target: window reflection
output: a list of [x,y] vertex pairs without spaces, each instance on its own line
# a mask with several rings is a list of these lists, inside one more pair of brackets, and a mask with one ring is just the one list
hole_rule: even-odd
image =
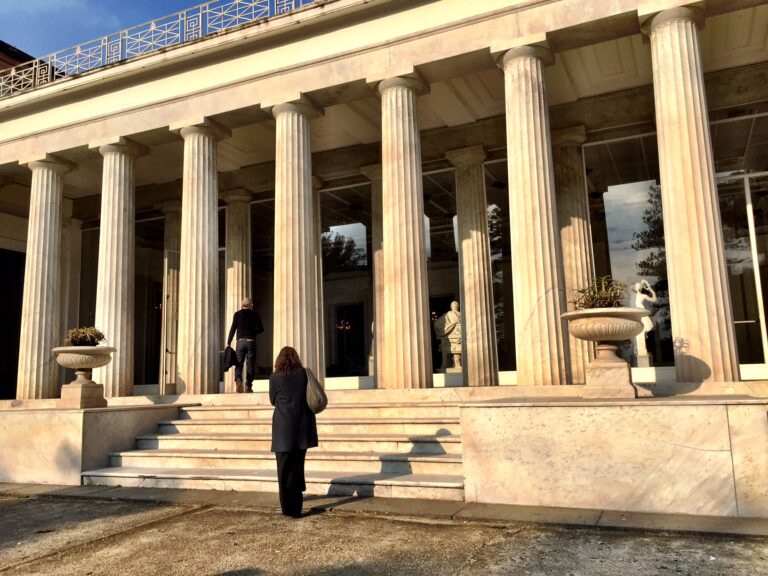
[[372,238],[371,186],[367,183],[327,188],[321,191],[321,246],[322,252],[326,375],[330,377],[353,376],[367,376],[372,368],[373,360],[371,356],[373,309],[373,278],[370,254]]
[[[595,271],[598,276],[609,275],[627,284],[630,288],[627,305],[644,305],[651,313],[653,329],[645,335],[646,348],[650,358],[638,358],[632,342],[623,343],[620,354],[635,366],[660,365],[674,365],[662,210],[658,168],[658,155],[655,135],[648,136],[589,144],[584,147],[585,166],[590,197],[590,212],[595,262]],[[646,301],[636,290],[642,290],[642,280],[646,280],[657,297],[655,302]]]

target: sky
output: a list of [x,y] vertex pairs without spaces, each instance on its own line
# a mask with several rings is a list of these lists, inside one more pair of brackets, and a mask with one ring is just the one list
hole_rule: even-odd
[[0,0],[0,39],[35,57],[39,57],[166,15],[203,3],[199,0]]

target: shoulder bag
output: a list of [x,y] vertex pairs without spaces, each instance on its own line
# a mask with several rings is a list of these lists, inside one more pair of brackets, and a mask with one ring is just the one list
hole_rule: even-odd
[[307,405],[314,414],[319,414],[326,408],[328,401],[327,396],[323,387],[309,368],[305,368],[308,382],[307,385],[306,397]]

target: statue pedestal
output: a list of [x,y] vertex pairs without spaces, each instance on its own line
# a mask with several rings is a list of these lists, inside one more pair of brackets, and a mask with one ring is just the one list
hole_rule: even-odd
[[462,367],[449,367],[443,370],[443,372],[447,374],[454,373],[462,373],[463,370]]

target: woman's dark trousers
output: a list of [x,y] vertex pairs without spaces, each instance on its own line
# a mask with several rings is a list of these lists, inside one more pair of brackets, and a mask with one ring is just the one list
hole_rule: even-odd
[[287,452],[276,452],[277,467],[280,503],[283,515],[297,517],[301,515],[303,500],[302,492],[306,489],[304,474],[304,466],[306,450],[296,450]]

